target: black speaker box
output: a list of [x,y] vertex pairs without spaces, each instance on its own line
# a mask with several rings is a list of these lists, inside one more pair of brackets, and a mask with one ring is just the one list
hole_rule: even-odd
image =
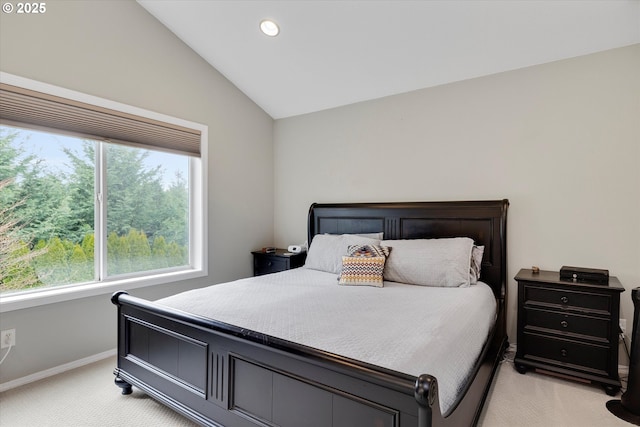
[[574,280],[579,282],[583,282],[607,285],[609,280],[609,270],[567,266],[563,266],[560,270],[560,280]]

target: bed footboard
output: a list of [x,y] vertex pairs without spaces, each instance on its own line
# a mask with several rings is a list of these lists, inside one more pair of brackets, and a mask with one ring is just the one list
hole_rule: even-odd
[[118,307],[118,365],[115,371],[116,383],[126,395],[134,385],[151,396],[202,425],[246,426],[265,425],[294,426],[351,426],[430,427],[433,407],[437,407],[437,390],[435,378],[423,375],[419,382],[426,395],[426,400],[416,392],[416,378],[385,370],[256,334],[219,324],[118,292],[111,299]]

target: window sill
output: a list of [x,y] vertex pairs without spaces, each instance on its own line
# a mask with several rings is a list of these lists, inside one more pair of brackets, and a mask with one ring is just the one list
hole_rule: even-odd
[[0,313],[2,313],[72,300],[100,295],[108,295],[120,290],[129,290],[196,278],[205,276],[206,272],[201,270],[180,271],[160,274],[151,276],[122,279],[97,284],[95,283],[77,286],[70,286],[55,288],[34,292],[11,294],[0,297]]

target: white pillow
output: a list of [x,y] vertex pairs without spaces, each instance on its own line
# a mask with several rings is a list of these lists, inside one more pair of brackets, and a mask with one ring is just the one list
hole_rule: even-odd
[[328,272],[336,274],[340,274],[342,269],[342,256],[347,254],[348,247],[351,245],[379,245],[381,240],[355,235],[345,234],[341,235],[319,234],[314,236],[309,248],[305,264],[307,268]]
[[371,238],[381,240],[384,238],[384,232],[378,232],[374,233],[355,233],[350,235],[355,235],[357,236]]
[[410,284],[441,287],[468,287],[470,283],[470,275],[472,252],[474,241],[469,238],[462,237],[456,238],[401,240],[383,240],[380,245],[393,248],[386,262],[384,276],[385,280]]
[[470,276],[470,284],[476,284],[480,278],[481,267],[484,250],[484,246],[478,246],[474,245],[472,251],[471,263]]

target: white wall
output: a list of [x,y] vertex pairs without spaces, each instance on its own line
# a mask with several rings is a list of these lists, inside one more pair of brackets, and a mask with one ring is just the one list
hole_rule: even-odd
[[[278,246],[305,241],[307,211],[312,202],[353,202],[494,199],[509,198],[511,205],[508,214],[509,337],[515,343],[517,287],[513,278],[519,269],[535,265],[551,271],[570,265],[609,269],[628,290],[640,286],[640,77],[640,45],[628,47],[499,74],[276,121],[274,134],[275,150],[275,242]],[[622,294],[622,316],[632,320],[631,291]]]
[[[252,275],[251,250],[271,244],[273,236],[273,120],[234,86],[192,51],[134,1],[50,1],[44,15],[0,14],[0,70],[13,74],[207,125],[209,129],[208,186],[209,219],[209,277],[192,281],[136,290],[132,294],[154,299],[183,290]],[[115,348],[116,344],[116,308],[109,302],[110,294],[62,303],[4,313],[0,316],[0,328],[16,328],[17,344],[0,369],[0,384],[9,381]]]
[[[209,278],[139,290],[132,293],[152,300],[182,290],[251,275],[250,250],[275,242],[279,246],[304,241],[306,234],[306,215],[311,202],[439,200],[509,198],[509,277],[513,277],[519,268],[534,265],[553,270],[564,264],[608,268],[629,289],[640,285],[640,81],[640,46],[625,48],[277,121],[274,126],[272,119],[133,1],[48,1],[46,14],[38,16],[0,14],[0,70],[44,82],[209,125]],[[106,295],[1,314],[0,329],[17,328],[17,345],[0,370],[1,383],[115,348],[115,309]],[[515,340],[515,282],[510,280],[509,322],[511,341]],[[630,292],[623,293],[623,316],[631,318]]]

